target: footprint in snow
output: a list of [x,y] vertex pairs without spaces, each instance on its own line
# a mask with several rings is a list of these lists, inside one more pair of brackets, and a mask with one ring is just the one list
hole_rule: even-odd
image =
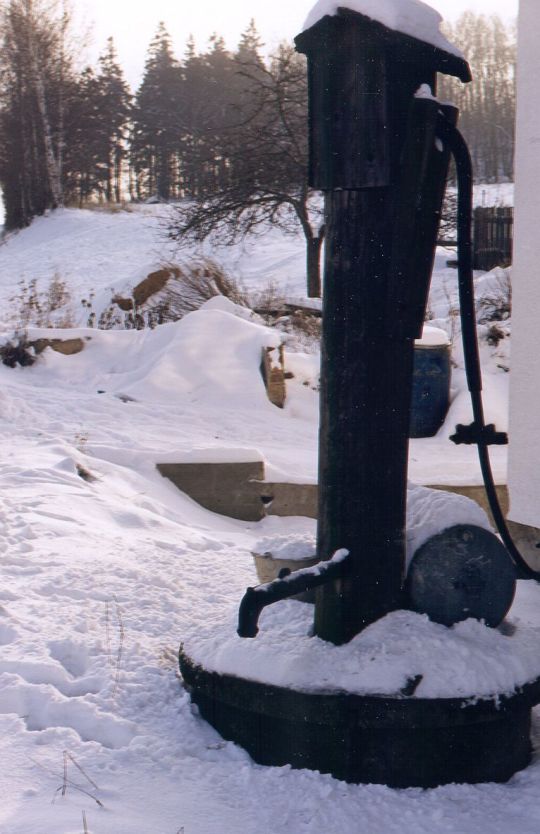
[[68,698],[78,698],[99,693],[106,685],[106,678],[98,676],[91,676],[73,679],[62,665],[48,661],[6,660],[0,660],[0,674],[15,675],[27,685],[42,686],[56,689],[59,695]]
[[0,714],[19,714],[29,732],[41,732],[53,727],[71,729],[75,731],[83,741],[94,741],[109,749],[116,749],[128,746],[136,734],[137,729],[135,724],[112,714],[103,712],[83,698],[66,698],[57,689],[41,684],[35,685],[14,677],[0,692]]
[[48,646],[49,652],[52,658],[62,665],[67,672],[74,678],[85,676],[89,663],[89,657],[87,648],[84,644],[75,642],[68,638],[63,640],[49,641]]
[[[8,624],[0,622],[0,645],[3,646],[9,645],[17,640],[19,636],[18,632]],[[4,609],[0,610],[0,615],[4,614]]]

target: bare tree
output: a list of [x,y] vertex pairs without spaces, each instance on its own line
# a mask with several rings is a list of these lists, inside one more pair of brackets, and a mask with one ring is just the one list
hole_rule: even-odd
[[438,95],[440,99],[453,101],[460,109],[460,128],[468,142],[472,153],[476,180],[482,182],[496,182],[513,179],[513,167],[515,106],[515,82],[516,34],[514,26],[506,26],[498,16],[477,15],[470,11],[463,13],[454,25],[445,24],[446,32],[452,42],[456,43],[464,53],[471,66],[473,79],[471,84],[464,85],[444,75],[440,79]]
[[263,231],[269,224],[295,235],[300,225],[306,242],[307,278],[307,292],[310,297],[320,296],[320,255],[324,234],[321,212],[307,184],[307,83],[305,61],[288,45],[281,45],[268,62],[236,60],[236,77],[242,88],[241,104],[236,104],[235,119],[222,129],[219,145],[222,149],[220,165],[224,173],[216,189],[201,196],[198,202],[187,202],[176,207],[168,232],[171,238],[180,242],[189,240],[202,241],[209,237],[230,245],[244,236]]
[[70,15],[66,5],[58,0],[9,0],[0,7],[0,21],[3,50],[0,55],[1,84],[0,91],[0,129],[2,149],[0,161],[0,178],[5,191],[8,225],[25,225],[35,214],[64,204],[64,164],[66,144],[65,125],[67,98],[72,93],[74,78],[69,43]]

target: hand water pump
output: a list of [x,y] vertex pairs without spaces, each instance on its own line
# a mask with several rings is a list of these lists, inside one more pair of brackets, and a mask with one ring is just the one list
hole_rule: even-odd
[[[318,547],[320,564],[246,591],[240,607],[238,632],[243,638],[257,635],[259,612],[270,603],[316,587],[314,633],[336,645],[348,642],[370,624],[399,608],[410,607],[448,624],[472,615],[496,626],[512,602],[517,566],[535,579],[507,537],[489,471],[486,445],[501,437],[483,421],[473,299],[470,236],[471,172],[468,151],[456,128],[457,110],[434,99],[437,71],[470,80],[469,67],[438,32],[438,15],[418,0],[384,0],[381,9],[419,11],[434,23],[432,43],[394,30],[362,14],[344,9],[319,19],[296,39],[297,49],[307,54],[309,79],[310,185],[325,192],[326,235],[321,374]],[[246,653],[243,675],[226,672],[204,668],[182,647],[179,660],[184,682],[203,715],[223,736],[241,744],[258,763],[311,768],[351,782],[381,783],[397,787],[430,787],[451,782],[504,781],[530,761],[531,707],[540,701],[540,677],[531,678],[511,692],[495,689],[482,699],[473,689],[457,696],[423,697],[420,687],[423,677],[414,663],[403,687],[387,692],[354,692],[323,679],[309,688],[277,685],[267,680],[267,669],[250,667],[251,645],[233,641],[234,655]],[[474,424],[457,431],[457,441],[472,439],[479,447],[484,473],[506,548],[493,533],[468,525],[453,527],[419,548],[405,578],[406,477],[414,343],[422,330],[450,155],[456,159],[459,184],[459,275],[467,374],[474,405]],[[433,603],[432,585],[438,586],[445,601],[444,617]],[[376,8],[367,0],[354,0],[356,8]],[[501,638],[509,656],[513,641]]]
[[[434,96],[437,72],[453,75],[468,83],[471,77],[467,62],[453,52],[393,30],[357,12],[340,7],[334,16],[326,16],[295,39],[298,51],[307,54],[309,85],[310,186],[324,192],[326,233],[322,342],[319,474],[318,566],[247,591],[240,608],[239,635],[256,636],[258,616],[263,606],[316,586],[315,635],[337,644],[346,642],[371,623],[399,607],[412,607],[438,618],[428,590],[432,581],[448,601],[440,621],[448,624],[472,615],[497,626],[507,612],[514,596],[516,565],[521,575],[536,578],[512,543],[499,508],[489,466],[487,446],[502,437],[484,423],[473,298],[471,248],[472,173],[469,152],[456,126],[459,112],[450,105],[442,105]],[[473,400],[474,422],[469,428],[458,427],[455,442],[477,442],[489,499],[506,548],[492,535],[466,528],[437,543],[439,560],[419,559],[404,577],[407,464],[414,340],[422,334],[450,156],[456,160],[459,192],[458,268],[467,378]]]

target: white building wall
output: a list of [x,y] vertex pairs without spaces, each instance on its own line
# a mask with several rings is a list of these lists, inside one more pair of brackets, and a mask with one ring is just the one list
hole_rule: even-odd
[[509,518],[515,522],[540,528],[540,0],[520,0],[518,29],[517,104],[514,246],[512,277],[513,292],[511,373],[510,378],[510,403],[508,481],[510,500]]

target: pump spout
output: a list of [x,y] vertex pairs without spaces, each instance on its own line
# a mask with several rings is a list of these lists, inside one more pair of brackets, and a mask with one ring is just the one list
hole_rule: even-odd
[[255,587],[248,587],[240,604],[237,634],[242,638],[255,638],[258,632],[258,620],[263,609],[269,605],[344,577],[349,564],[349,551],[342,549],[336,552],[331,559],[322,562],[312,567],[295,571],[272,581]]

